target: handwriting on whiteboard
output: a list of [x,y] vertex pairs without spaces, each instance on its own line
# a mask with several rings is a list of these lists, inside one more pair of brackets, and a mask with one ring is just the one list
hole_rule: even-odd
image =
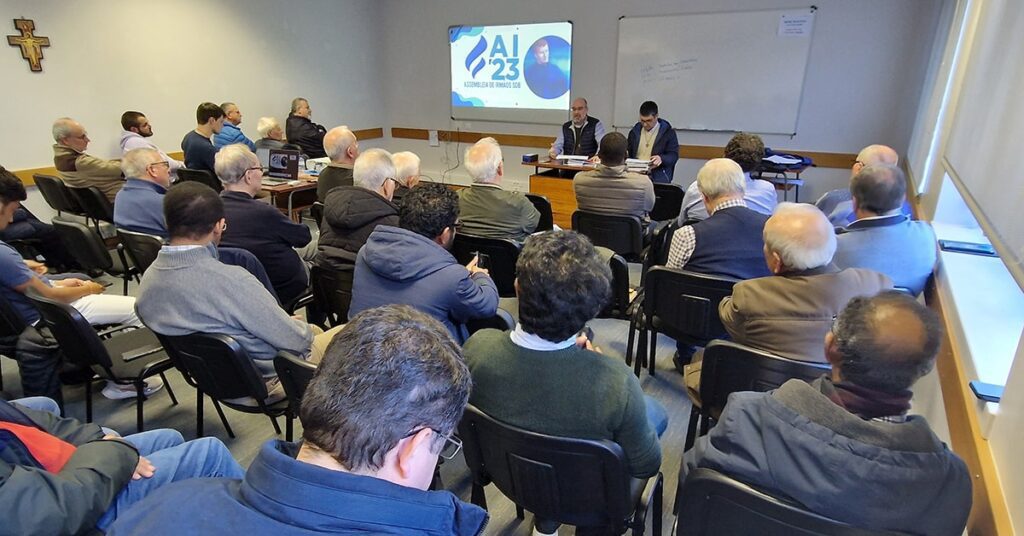
[[682,79],[685,72],[693,70],[696,66],[698,61],[697,58],[686,58],[688,59],[660,61],[647,63],[643,63],[640,67],[640,72],[641,82],[645,84],[655,82],[667,82],[676,81]]

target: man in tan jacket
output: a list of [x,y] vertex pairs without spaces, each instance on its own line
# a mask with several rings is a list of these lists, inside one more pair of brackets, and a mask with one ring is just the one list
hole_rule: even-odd
[[75,120],[67,117],[56,119],[51,130],[55,141],[54,147],[54,164],[60,176],[67,185],[73,187],[85,187],[96,186],[113,203],[117,192],[123,187],[125,180],[121,171],[120,160],[108,160],[94,157],[85,153],[90,140],[83,126]]
[[617,132],[610,132],[601,139],[598,155],[600,162],[596,170],[578,173],[572,181],[579,210],[598,214],[621,215],[638,216],[645,225],[649,222],[649,212],[654,208],[655,198],[653,185],[649,177],[636,173],[626,171],[625,163],[627,144],[626,137]]

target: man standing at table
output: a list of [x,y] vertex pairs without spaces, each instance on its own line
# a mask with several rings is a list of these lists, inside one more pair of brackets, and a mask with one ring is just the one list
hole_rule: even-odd
[[563,124],[554,143],[549,151],[549,156],[553,159],[559,155],[583,155],[589,158],[597,154],[599,140],[603,138],[605,133],[605,127],[599,119],[588,116],[588,104],[585,98],[576,98],[571,105],[571,120]]
[[286,126],[286,137],[289,143],[298,145],[308,158],[322,158],[327,156],[323,146],[324,137],[326,133],[326,128],[311,121],[311,109],[307,99],[299,97],[292,100],[291,112],[287,119]]
[[672,183],[674,168],[679,157],[679,145],[676,133],[672,126],[665,120],[658,117],[658,105],[652,101],[646,101],[641,104],[639,112],[639,120],[630,131],[628,137],[628,157],[643,160],[649,160],[651,164],[650,178],[654,183]]

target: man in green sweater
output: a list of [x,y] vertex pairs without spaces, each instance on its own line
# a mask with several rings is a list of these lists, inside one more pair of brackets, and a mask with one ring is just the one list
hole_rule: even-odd
[[[510,333],[494,330],[480,330],[466,341],[463,352],[474,380],[470,403],[493,418],[511,425],[544,434],[585,439],[607,439],[617,442],[624,451],[630,476],[640,478],[650,477],[660,471],[661,453],[658,438],[667,425],[667,414],[661,405],[643,394],[638,380],[623,362],[605,356],[584,336],[578,335],[588,321],[595,317],[605,305],[610,291],[610,268],[597,253],[587,238],[572,231],[552,231],[528,237],[518,260],[516,287],[520,311],[520,324]],[[535,533],[552,534],[559,524],[535,519]]]

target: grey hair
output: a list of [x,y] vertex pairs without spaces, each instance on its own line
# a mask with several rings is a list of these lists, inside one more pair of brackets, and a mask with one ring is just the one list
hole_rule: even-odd
[[717,158],[707,161],[699,171],[697,177],[698,190],[711,201],[725,195],[744,195],[746,178],[740,165],[731,159],[725,158]]
[[161,161],[162,158],[159,152],[150,148],[139,148],[128,151],[122,158],[121,163],[121,168],[125,176],[129,178],[137,178],[145,176],[148,166],[157,162]]
[[304,102],[308,104],[308,99],[301,97],[297,97],[292,100],[291,105],[291,113],[294,113],[298,108],[300,103]]
[[474,182],[483,183],[489,182],[496,178],[498,168],[502,162],[502,152],[499,144],[494,138],[484,137],[466,150],[464,158],[465,166]]
[[[823,266],[831,262],[837,247],[837,241],[833,227],[823,213],[813,205],[802,203],[781,202],[764,228],[764,242],[769,251],[777,253],[785,266],[793,270],[806,270]],[[782,225],[777,222],[790,218],[803,219],[806,225]]]
[[67,117],[62,117],[54,121],[52,128],[52,134],[55,142],[59,142],[71,135],[72,132],[76,123],[74,119]]
[[262,117],[258,120],[257,127],[257,131],[261,138],[267,138],[272,130],[280,127],[280,124],[276,118],[272,117]]
[[346,152],[350,146],[358,141],[354,133],[346,126],[341,126],[335,127],[326,133],[323,139],[323,145],[326,155],[333,161],[337,161],[346,156]]
[[258,157],[244,144],[232,144],[222,148],[216,153],[214,166],[216,174],[222,184],[227,185],[234,184],[240,181],[245,174],[248,168],[260,165]]
[[395,178],[402,182],[406,182],[410,177],[419,176],[421,169],[421,160],[418,155],[410,151],[394,152],[391,156],[396,169],[396,174]]
[[373,191],[378,191],[387,179],[395,179],[395,168],[390,152],[375,147],[364,152],[356,159],[353,169],[353,181],[355,185]]

